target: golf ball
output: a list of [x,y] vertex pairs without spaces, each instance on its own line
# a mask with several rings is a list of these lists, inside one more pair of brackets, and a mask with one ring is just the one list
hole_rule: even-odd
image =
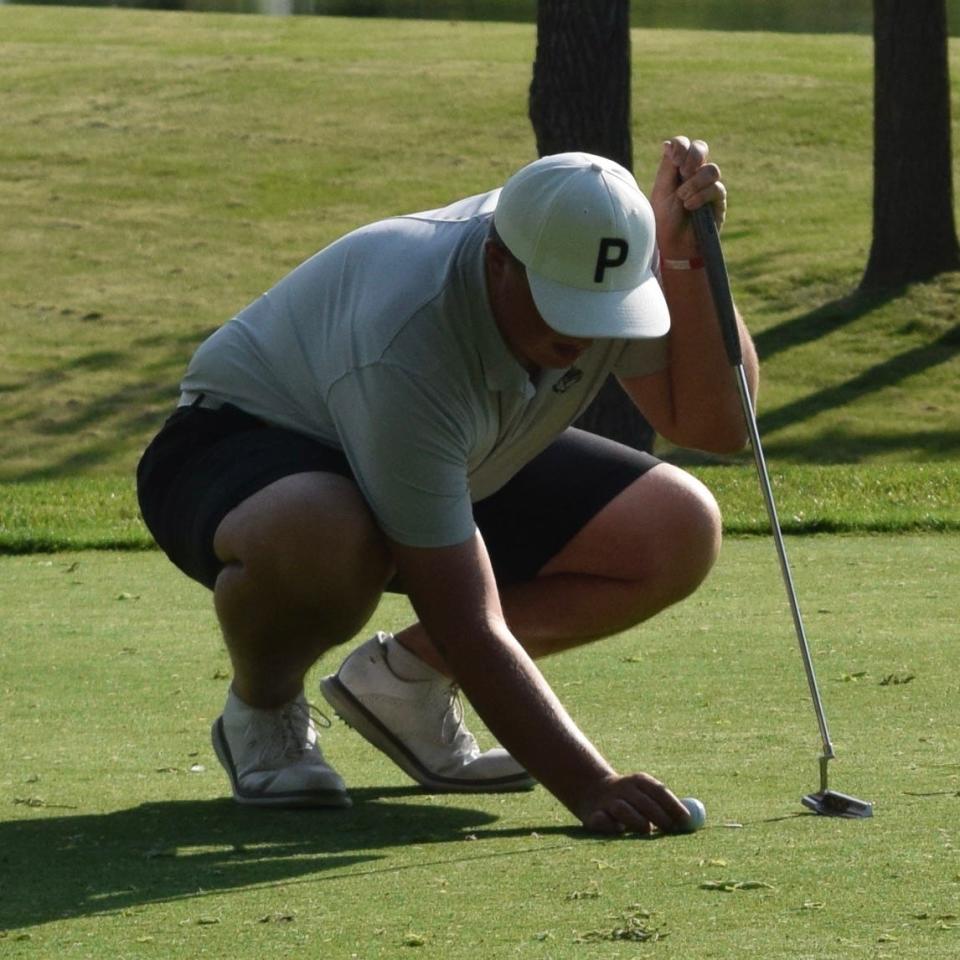
[[687,810],[690,816],[691,824],[690,830],[698,830],[703,827],[706,821],[706,813],[704,805],[700,800],[694,797],[686,797],[681,799],[681,802]]

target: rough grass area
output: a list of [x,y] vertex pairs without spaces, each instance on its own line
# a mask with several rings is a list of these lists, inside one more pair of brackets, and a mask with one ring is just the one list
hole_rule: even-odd
[[[175,401],[179,376],[201,338],[313,251],[355,225],[392,213],[420,209],[496,185],[536,153],[525,107],[536,35],[532,24],[245,17],[5,6],[0,9],[0,69],[5,135],[0,142],[0,235],[5,239],[0,265],[0,481],[131,472],[138,452]],[[870,233],[872,57],[869,37],[636,30],[633,35],[635,168],[641,184],[650,183],[662,138],[681,131],[710,140],[730,190],[730,214],[724,237],[736,295],[757,337],[764,365],[760,410],[763,435],[774,463],[924,462],[955,458],[960,440],[960,369],[955,274],[876,301],[851,297],[866,259]],[[954,83],[960,75],[956,41],[951,46]]]
[[[771,476],[781,528],[788,533],[838,533],[916,531],[939,532],[960,530],[960,463],[939,462],[930,464],[893,464],[858,466],[793,466],[773,471]],[[138,513],[133,477],[83,476],[3,485],[0,503],[0,552],[13,554],[90,549],[150,549],[154,544]],[[754,466],[693,467],[691,471],[710,487],[722,510],[727,535],[766,534],[770,528]]]

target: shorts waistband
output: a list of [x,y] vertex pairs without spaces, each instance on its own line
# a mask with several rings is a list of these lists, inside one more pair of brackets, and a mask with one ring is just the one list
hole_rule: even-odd
[[224,405],[225,401],[209,396],[202,392],[186,391],[182,391],[180,397],[178,404],[178,408],[187,407],[198,407],[204,409],[215,410],[219,409]]

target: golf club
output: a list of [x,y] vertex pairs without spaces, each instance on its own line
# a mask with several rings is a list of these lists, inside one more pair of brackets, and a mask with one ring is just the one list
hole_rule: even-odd
[[802,804],[817,814],[853,818],[872,817],[872,803],[828,789],[828,764],[835,756],[824,711],[774,500],[772,488],[760,440],[757,421],[743,364],[737,321],[724,259],[712,206],[703,206],[692,213],[693,223],[720,325],[727,357],[733,368],[764,500],[780,563],[780,567],[822,741],[823,751],[819,759],[820,775],[820,791],[802,797]]

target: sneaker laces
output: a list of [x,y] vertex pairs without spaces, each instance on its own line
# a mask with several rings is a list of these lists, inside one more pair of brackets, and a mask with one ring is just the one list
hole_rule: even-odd
[[281,756],[296,760],[311,750],[320,751],[316,744],[316,725],[326,728],[332,727],[331,720],[315,705],[300,697],[278,709],[277,723],[272,724],[270,733],[261,752],[261,756],[272,757]]
[[[480,755],[479,747],[475,738],[464,725],[464,714],[459,685],[451,682],[447,678],[435,673],[433,678],[424,680],[410,680],[396,673],[385,654],[383,661],[388,672],[402,683],[420,685],[423,691],[420,702],[428,718],[434,710],[439,716],[439,742],[453,747],[456,753],[469,756]],[[377,637],[382,644],[389,635],[381,633]]]
[[441,723],[441,736],[442,742],[452,744],[458,753],[469,754],[479,753],[479,748],[475,738],[464,725],[464,713],[459,684],[446,685],[446,694],[447,700]]

